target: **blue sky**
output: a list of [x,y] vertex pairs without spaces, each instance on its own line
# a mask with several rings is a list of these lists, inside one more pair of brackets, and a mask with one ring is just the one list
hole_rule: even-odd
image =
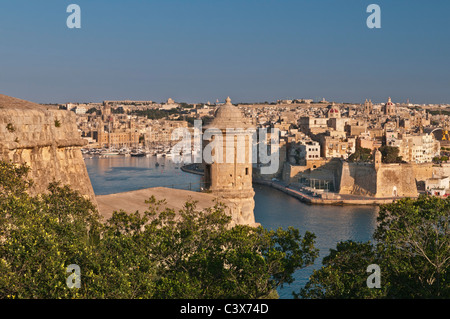
[[[383,103],[390,95],[394,102],[437,103],[450,103],[450,0],[425,1],[405,0],[220,0],[130,0],[126,1],[106,0],[43,0],[0,0],[0,93],[43,103],[82,102],[125,99],[164,101],[171,97],[177,101],[196,102],[223,100],[228,96],[235,102],[273,101],[277,99],[294,98],[326,99],[332,101],[364,102],[365,97]],[[366,8],[371,2],[381,6],[381,29],[368,29]],[[81,29],[68,29],[66,8],[73,2],[81,7]]]

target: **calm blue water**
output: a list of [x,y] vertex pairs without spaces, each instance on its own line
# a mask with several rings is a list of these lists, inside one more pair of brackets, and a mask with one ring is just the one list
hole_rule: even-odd
[[157,159],[155,156],[149,157],[134,157],[112,156],[107,158],[94,157],[85,159],[85,161],[89,176],[96,195],[104,195],[141,189],[159,186],[183,189],[190,189],[196,191],[200,190],[200,176],[187,173],[178,168],[182,165],[173,163],[170,159],[162,157]]
[[[255,194],[255,219],[265,227],[271,229],[291,226],[300,229],[301,235],[307,230],[316,234],[316,247],[320,249],[319,257],[313,265],[295,272],[295,282],[278,290],[280,297],[286,299],[292,298],[292,291],[298,292],[306,283],[313,270],[321,267],[321,259],[328,254],[330,249],[335,247],[337,242],[346,240],[369,241],[376,226],[377,207],[366,206],[337,206],[307,205],[298,200],[270,187],[254,184]],[[183,172],[178,168],[180,164],[174,164],[170,159],[151,157],[126,157],[118,156],[106,158],[87,158],[85,161],[94,191],[98,195],[102,195],[159,186],[198,190],[199,186],[200,176]],[[155,166],[158,161],[159,166]]]

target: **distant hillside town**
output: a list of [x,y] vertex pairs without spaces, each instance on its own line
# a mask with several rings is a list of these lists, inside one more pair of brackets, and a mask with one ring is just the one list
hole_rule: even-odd
[[[258,163],[253,171],[254,177],[269,180],[278,180],[298,189],[309,190],[315,195],[326,197],[331,193],[381,197],[414,196],[421,192],[426,192],[441,196],[449,194],[449,181],[450,169],[446,169],[450,147],[449,135],[450,127],[450,105],[398,103],[387,97],[385,102],[375,103],[368,99],[358,104],[329,102],[324,99],[319,101],[307,99],[278,100],[274,102],[250,103],[239,103],[235,104],[256,128],[275,128],[279,130],[279,171],[269,176],[258,175]],[[170,98],[162,103],[151,101],[105,101],[101,103],[70,103],[57,106],[73,111],[77,116],[77,125],[82,137],[88,141],[87,149],[95,149],[96,154],[128,154],[133,151],[158,153],[165,152],[177,142],[171,139],[173,130],[180,127],[192,128],[195,119],[207,122],[213,118],[216,109],[224,103],[218,101],[194,104],[174,101]],[[360,166],[374,165],[376,151],[380,152],[382,165],[414,166],[415,189],[403,189],[393,181],[385,187],[385,181],[372,185],[358,185],[363,179]],[[349,177],[352,181],[349,186],[345,176],[345,165],[349,165]]]

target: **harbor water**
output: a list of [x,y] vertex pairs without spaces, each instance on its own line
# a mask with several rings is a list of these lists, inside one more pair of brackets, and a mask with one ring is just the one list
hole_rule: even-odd
[[[377,207],[369,206],[342,206],[308,205],[286,194],[268,186],[254,184],[255,196],[255,218],[263,227],[270,229],[285,228],[292,226],[299,229],[302,235],[305,231],[313,232],[316,236],[316,247],[320,250],[319,257],[313,265],[297,271],[294,275],[295,282],[278,289],[279,297],[285,299],[293,298],[292,292],[298,292],[306,283],[313,270],[321,267],[321,261],[338,242],[347,240],[362,241],[369,241],[376,227]],[[152,156],[148,157],[136,157],[114,156],[103,158],[94,156],[85,158],[86,166],[96,195],[103,195],[154,187],[160,186],[197,191],[200,189],[200,176],[184,172],[180,169],[181,165],[172,162],[170,158]]]

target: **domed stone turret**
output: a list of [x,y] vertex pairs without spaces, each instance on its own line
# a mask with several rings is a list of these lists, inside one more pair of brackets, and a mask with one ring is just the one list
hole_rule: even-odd
[[[245,117],[242,111],[231,103],[231,99],[228,97],[225,104],[221,106],[216,110],[214,120],[208,125],[203,128],[214,134],[208,134],[210,143],[205,143],[203,155],[204,174],[203,179],[206,189],[219,198],[226,199],[231,206],[232,220],[237,224],[255,225],[254,211],[254,191],[252,185],[252,134],[246,129],[253,127]],[[211,158],[214,157],[211,162],[207,162],[205,158],[206,148],[210,149],[216,139],[222,141],[211,150]]]
[[244,116],[243,112],[238,108],[231,103],[231,100],[228,96],[225,104],[217,108],[215,112],[214,119],[210,124],[205,127],[208,128],[215,128],[220,129],[235,128],[239,128],[246,129],[253,126],[249,122]]

